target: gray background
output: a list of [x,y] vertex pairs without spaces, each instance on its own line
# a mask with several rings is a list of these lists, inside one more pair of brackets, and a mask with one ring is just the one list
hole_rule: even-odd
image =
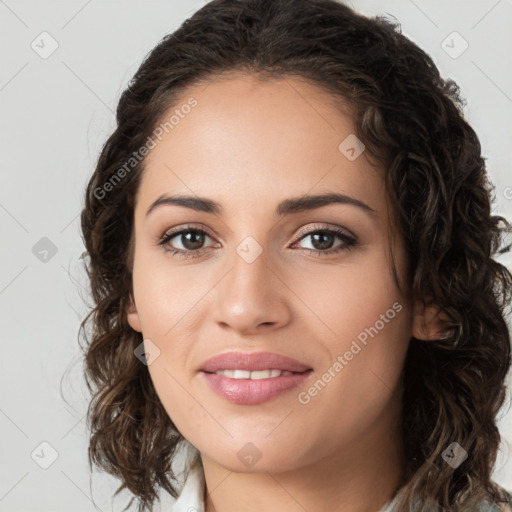
[[[83,380],[77,338],[79,323],[87,311],[86,279],[79,257],[84,249],[78,231],[83,192],[101,146],[114,127],[113,111],[123,89],[148,51],[167,33],[173,31],[183,20],[203,5],[204,1],[131,1],[127,0],[35,1],[0,0],[0,46],[2,54],[0,73],[0,110],[2,169],[2,186],[0,192],[0,309],[3,340],[0,377],[0,511],[94,511],[93,499],[99,510],[121,510],[131,495],[124,493],[111,501],[118,482],[104,474],[90,474],[86,460],[87,438],[84,419],[88,398]],[[433,56],[443,75],[453,77],[461,87],[468,103],[464,111],[479,135],[496,190],[495,212],[512,219],[512,178],[510,170],[512,95],[512,1],[353,0],[350,4],[365,14],[387,13],[399,19],[403,32]],[[512,412],[502,411],[499,428],[505,437],[493,479],[512,490],[512,465],[510,445],[512,438]],[[62,376],[67,403],[62,400],[59,387]],[[162,511],[171,502],[164,496]],[[59,44],[55,52],[48,56],[53,44]],[[511,267],[510,256],[501,260]],[[52,462],[53,449],[57,458]]]

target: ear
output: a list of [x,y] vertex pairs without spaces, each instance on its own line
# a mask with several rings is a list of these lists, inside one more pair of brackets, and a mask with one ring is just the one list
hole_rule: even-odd
[[448,316],[440,312],[438,307],[429,299],[425,304],[421,301],[417,301],[414,306],[412,331],[412,335],[417,339],[424,340],[431,340],[446,338],[446,331],[451,328],[453,324]]
[[133,298],[130,293],[129,299],[129,303],[126,309],[127,316],[127,320],[129,324],[135,331],[142,332],[140,318]]

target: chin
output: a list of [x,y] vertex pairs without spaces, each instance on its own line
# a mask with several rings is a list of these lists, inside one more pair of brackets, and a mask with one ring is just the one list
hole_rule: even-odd
[[253,441],[249,441],[241,443],[238,441],[232,441],[229,445],[220,447],[220,450],[210,451],[211,450],[201,451],[202,455],[207,457],[228,470],[237,473],[282,473],[296,468],[301,465],[296,448],[296,442],[289,452],[283,451],[282,446],[278,447],[272,445],[268,440],[258,443],[258,440],[253,438]]

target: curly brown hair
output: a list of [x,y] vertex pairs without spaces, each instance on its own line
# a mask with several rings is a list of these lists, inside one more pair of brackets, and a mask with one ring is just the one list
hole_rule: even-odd
[[[382,17],[368,18],[333,0],[213,0],[196,12],[173,33],[164,37],[145,59],[117,103],[117,127],[105,143],[87,188],[81,222],[94,307],[80,325],[80,331],[91,325],[84,350],[86,383],[92,395],[87,413],[90,432],[89,461],[123,481],[116,494],[127,488],[138,500],[140,512],[159,498],[159,487],[178,497],[171,465],[182,436],[160,403],[147,368],[133,354],[143,337],[127,323],[126,308],[133,293],[132,278],[134,241],[133,222],[135,200],[145,159],[136,162],[118,186],[105,186],[146,142],[163,116],[188,86],[205,83],[226,72],[240,70],[268,79],[290,76],[304,78],[352,107],[357,135],[385,170],[386,190],[398,236],[403,238],[408,257],[407,273],[414,300],[433,301],[450,320],[451,329],[448,338],[428,341],[411,338],[405,363],[402,425],[406,460],[403,482],[405,492],[397,510],[407,511],[416,495],[427,509],[474,510],[481,499],[504,499],[491,477],[501,439],[495,420],[506,396],[505,378],[511,363],[510,334],[506,319],[511,297],[512,274],[492,257],[511,249],[502,243],[512,227],[503,217],[491,215],[492,189],[477,135],[464,118],[459,87],[453,80],[443,79],[431,58],[402,34],[398,24]],[[440,453],[455,440],[471,455],[455,470],[443,461]]]

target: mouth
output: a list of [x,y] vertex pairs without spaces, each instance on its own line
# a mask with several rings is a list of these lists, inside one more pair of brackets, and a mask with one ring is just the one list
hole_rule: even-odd
[[[314,371],[310,370],[302,372],[294,372],[275,370],[274,376],[272,376],[272,370],[251,372],[247,372],[243,370],[230,370],[236,375],[232,377],[225,375],[227,371],[229,376],[230,369],[216,372],[201,372],[204,379],[210,390],[218,396],[231,403],[241,405],[258,405],[276,398],[279,396],[291,391],[304,383]],[[255,378],[251,377],[256,372]],[[249,377],[246,376],[250,373]]]
[[264,352],[254,353],[231,352],[218,355],[206,361],[201,368],[200,372],[211,391],[229,402],[240,405],[254,405],[261,404],[290,391],[304,383],[313,372],[312,368],[294,359],[274,353]]

